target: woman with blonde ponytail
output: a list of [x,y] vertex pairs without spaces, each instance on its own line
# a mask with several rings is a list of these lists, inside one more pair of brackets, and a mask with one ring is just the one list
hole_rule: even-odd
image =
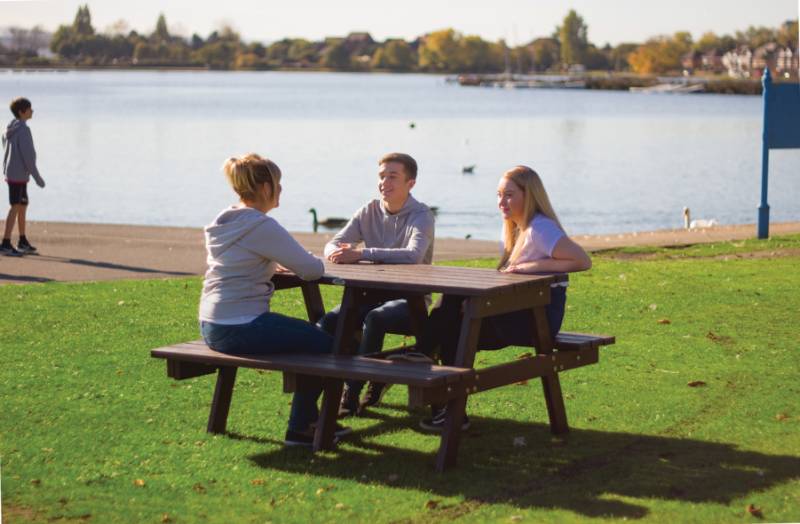
[[[498,207],[503,217],[503,251],[497,269],[502,272],[547,274],[583,271],[591,268],[591,260],[584,250],[567,236],[552,206],[539,176],[533,169],[525,166],[517,166],[502,174],[497,191]],[[431,354],[438,348],[443,365],[454,365],[461,321],[463,297],[445,296],[440,306],[433,310],[425,331],[418,344],[421,351]],[[483,319],[477,348],[484,350],[500,349],[510,345],[530,346],[536,335],[529,311],[518,311]],[[565,310],[567,281],[551,285],[551,303],[545,308],[551,335],[555,336],[560,330]],[[422,428],[441,432],[446,414],[445,408],[434,406],[432,416],[421,421]],[[462,428],[469,428],[469,419],[465,416]]]
[[[274,288],[271,278],[279,267],[288,268],[305,280],[316,280],[324,274],[323,261],[308,252],[268,213],[280,204],[282,172],[274,162],[253,153],[239,158],[229,158],[222,169],[230,185],[239,198],[239,202],[223,210],[205,230],[208,269],[205,275],[199,310],[200,331],[205,341],[213,350],[228,354],[251,354],[260,355],[298,352],[318,354],[331,353],[332,337],[309,322],[270,311],[270,301]],[[289,446],[311,446],[313,439],[312,425],[318,418],[317,400],[322,388],[297,391],[294,395],[285,442]],[[347,434],[350,429],[339,426],[336,431],[337,438]]]

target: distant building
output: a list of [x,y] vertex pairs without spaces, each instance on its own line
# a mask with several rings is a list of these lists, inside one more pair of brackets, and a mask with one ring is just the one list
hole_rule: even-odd
[[701,66],[703,70],[715,73],[721,73],[725,72],[725,66],[723,62],[723,58],[724,54],[718,49],[712,49],[703,54],[701,58]]
[[777,76],[789,78],[798,78],[798,51],[789,47],[780,46],[775,41],[761,46],[754,50],[743,46],[725,54],[722,58],[722,62],[730,77],[741,78],[760,78],[764,69],[768,66]]
[[753,53],[749,47],[745,46],[740,46],[735,49],[725,54],[722,58],[722,62],[727,71],[729,76],[736,78],[750,78],[753,68]]
[[690,51],[681,58],[681,65],[684,70],[691,72],[700,69],[702,66],[702,54],[698,51]]

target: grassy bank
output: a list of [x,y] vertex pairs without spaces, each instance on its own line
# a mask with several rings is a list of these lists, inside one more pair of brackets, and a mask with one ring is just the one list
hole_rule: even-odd
[[[800,521],[800,335],[796,326],[800,311],[800,235],[778,239],[709,245],[679,249],[625,249],[596,256],[593,271],[572,278],[565,329],[615,334],[619,342],[602,353],[600,364],[564,373],[562,380],[572,431],[566,439],[551,439],[540,386],[534,382],[476,395],[468,405],[474,423],[462,442],[459,468],[442,476],[431,469],[438,439],[415,429],[420,414],[406,411],[404,390],[392,388],[383,407],[352,423],[355,433],[335,452],[316,455],[280,446],[291,398],[280,393],[280,374],[240,370],[227,436],[210,436],[204,430],[214,378],[208,376],[181,382],[167,380],[163,363],[147,356],[151,347],[197,338],[195,321],[198,278],[77,284],[50,283],[0,287],[0,300],[7,313],[0,318],[1,471],[4,522],[306,522],[310,521],[437,522],[458,518],[472,522],[523,522],[623,519],[693,522]],[[299,293],[287,292],[274,299],[275,309],[301,317],[303,309]],[[490,364],[527,351],[511,347],[502,352],[478,354],[479,364]],[[337,302],[336,290],[325,289],[327,307]],[[463,264],[491,266],[491,261],[470,261]]]

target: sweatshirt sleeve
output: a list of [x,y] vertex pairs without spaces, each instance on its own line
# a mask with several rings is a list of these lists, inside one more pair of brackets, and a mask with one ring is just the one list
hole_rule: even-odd
[[361,216],[364,210],[360,209],[336,235],[325,245],[324,254],[326,258],[342,244],[344,243],[356,245],[363,240],[363,236],[361,232]]
[[402,264],[418,264],[422,262],[434,238],[434,220],[432,212],[428,210],[417,214],[409,225],[411,231],[410,238],[406,246],[402,248],[363,248],[363,259],[376,262]]
[[36,164],[36,154],[30,129],[24,126],[19,141],[19,149],[22,162],[26,172],[32,175],[36,181],[38,185],[43,186],[44,182],[38,171]]
[[273,220],[268,220],[258,226],[240,240],[239,244],[243,247],[283,266],[291,270],[302,279],[308,281],[319,279],[325,272],[323,261],[307,251],[279,224]]

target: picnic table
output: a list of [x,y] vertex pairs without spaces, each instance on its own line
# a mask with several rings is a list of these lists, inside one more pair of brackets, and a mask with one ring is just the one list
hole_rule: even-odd
[[[447,404],[447,415],[436,460],[436,469],[442,471],[455,465],[468,395],[534,378],[541,378],[552,433],[561,434],[569,430],[558,372],[598,362],[599,346],[614,343],[614,337],[561,332],[554,340],[549,330],[545,309],[550,300],[550,286],[566,276],[506,274],[490,269],[421,265],[355,264],[342,265],[326,263],[324,276],[316,282],[304,282],[292,273],[276,273],[273,278],[276,290],[301,287],[309,320],[314,323],[325,313],[319,285],[341,285],[344,289],[332,356],[280,355],[265,357],[224,355],[208,349],[201,341],[152,350],[152,356],[167,359],[169,377],[181,379],[219,371],[209,422],[209,431],[224,432],[237,366],[284,371],[284,391],[291,391],[309,381],[322,380],[323,396],[319,422],[316,427],[314,450],[334,449],[334,432],[344,379],[357,379],[409,385],[409,405]],[[358,311],[361,306],[401,298],[407,299],[412,313],[412,333],[418,334],[427,315],[425,294],[440,293],[464,298],[464,305],[455,366],[445,366],[385,360],[385,353],[368,356],[355,356],[352,341],[360,328]],[[537,326],[538,339],[530,341],[537,354],[476,370],[474,366],[482,318],[519,310],[531,310],[531,321]]]

